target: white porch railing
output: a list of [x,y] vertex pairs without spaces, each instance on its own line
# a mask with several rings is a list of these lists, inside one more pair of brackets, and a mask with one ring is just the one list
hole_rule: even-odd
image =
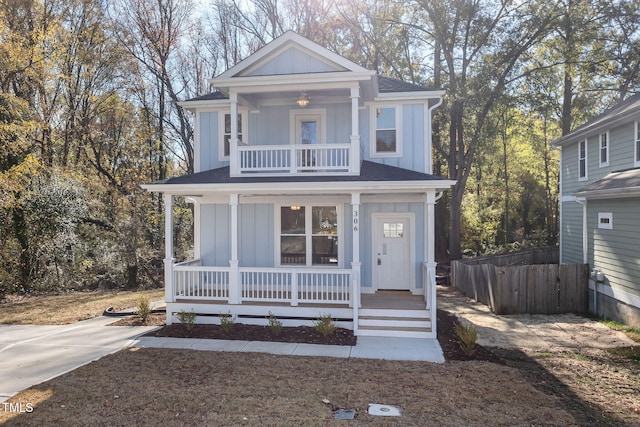
[[[350,305],[352,297],[352,270],[346,270],[267,268],[240,268],[241,302],[270,302],[287,303],[296,307],[299,303],[320,304],[341,304]],[[211,267],[201,266],[199,260],[196,260],[174,265],[174,287],[176,300],[184,299],[197,300],[216,300],[229,301],[230,295],[229,267]]]
[[286,145],[252,146],[246,145],[237,147],[238,153],[238,173],[243,174],[249,173],[272,174],[307,172],[315,172],[345,174],[357,172],[351,158],[352,144],[337,144],[301,145],[300,144]]

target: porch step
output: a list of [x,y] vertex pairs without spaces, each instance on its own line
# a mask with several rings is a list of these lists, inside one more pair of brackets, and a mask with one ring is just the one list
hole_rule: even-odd
[[427,310],[397,310],[363,309],[359,311],[357,336],[364,336],[396,337],[417,338],[433,338],[434,334],[432,327],[432,323]]

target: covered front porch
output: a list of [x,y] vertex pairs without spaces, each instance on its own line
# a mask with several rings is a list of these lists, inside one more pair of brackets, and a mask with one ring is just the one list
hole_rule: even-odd
[[435,282],[431,283],[427,274],[428,267],[424,265],[425,295],[414,295],[409,292],[392,292],[362,293],[352,269],[328,270],[324,269],[260,268],[239,268],[239,282],[236,287],[229,283],[230,268],[202,266],[198,259],[173,265],[173,284],[167,299],[167,324],[178,321],[177,314],[181,311],[197,313],[197,323],[220,323],[219,317],[231,315],[237,323],[267,325],[267,316],[273,315],[286,326],[310,325],[322,315],[331,315],[339,327],[351,329],[359,336],[392,336],[435,338]]

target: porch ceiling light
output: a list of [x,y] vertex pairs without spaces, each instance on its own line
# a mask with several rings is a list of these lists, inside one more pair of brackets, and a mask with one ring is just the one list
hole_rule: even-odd
[[299,97],[297,98],[296,102],[299,107],[303,108],[307,107],[310,101],[306,93],[307,92],[301,92]]
[[301,207],[299,206],[294,205],[289,208],[293,211],[297,211],[301,209]]

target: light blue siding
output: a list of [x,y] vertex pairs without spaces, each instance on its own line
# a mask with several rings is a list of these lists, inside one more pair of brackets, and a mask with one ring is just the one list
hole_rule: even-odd
[[286,74],[321,72],[344,71],[335,66],[332,66],[294,47],[292,47],[284,51],[274,58],[247,74],[247,76],[281,75]]
[[274,204],[267,204],[247,205],[243,204],[239,206],[239,232],[240,236],[239,249],[239,253],[240,265],[244,267],[274,267]]
[[[590,235],[588,253],[589,251],[589,262],[592,267],[600,270],[605,274],[606,282],[612,287],[640,297],[640,251],[637,246],[640,241],[640,199],[636,198],[622,199],[594,200],[589,202],[588,209],[588,228]],[[598,212],[612,212],[613,222],[612,229],[598,229]]]
[[218,145],[219,135],[219,121],[218,112],[199,112],[200,138],[200,168],[194,172],[204,171],[217,168],[228,165],[228,162],[221,162],[219,159]]
[[562,263],[583,263],[583,209],[581,205],[575,202],[568,201],[561,204],[562,214],[562,223],[560,232],[562,236]]
[[203,265],[216,266],[229,266],[230,254],[230,238],[229,215],[230,208],[228,204],[206,204],[201,206],[200,246],[201,250],[201,258]]

